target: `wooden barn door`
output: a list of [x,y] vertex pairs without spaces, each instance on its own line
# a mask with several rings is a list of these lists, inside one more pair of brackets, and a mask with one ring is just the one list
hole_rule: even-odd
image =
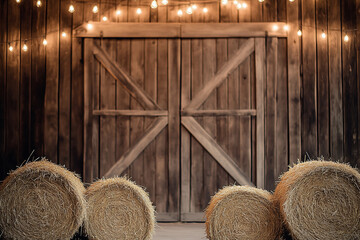
[[204,211],[212,195],[224,186],[235,184],[264,187],[264,87],[266,66],[265,65],[265,38],[219,38],[217,39],[182,39],[181,102],[181,221],[199,221],[204,220]]
[[84,178],[87,183],[102,177],[127,176],[136,182],[139,186],[144,186],[149,193],[151,200],[156,207],[158,221],[179,221],[180,182],[180,165],[179,161],[180,147],[180,116],[179,112],[180,90],[180,39],[85,39],[85,124],[84,163],[85,167]]

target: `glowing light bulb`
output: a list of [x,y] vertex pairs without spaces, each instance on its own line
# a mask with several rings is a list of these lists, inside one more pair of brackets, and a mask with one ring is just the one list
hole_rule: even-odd
[[187,14],[192,14],[193,12],[192,11],[192,7],[188,7],[186,11]]
[[192,4],[191,8],[192,6],[192,9],[196,10],[194,9],[197,9],[197,5],[196,4]]
[[62,35],[61,33],[62,37],[66,37],[67,36],[66,32],[62,32]]
[[284,28],[285,31],[288,31],[289,30],[289,26],[287,25],[285,25]]
[[180,18],[183,14],[183,11],[181,9],[179,10],[178,10],[177,14]]
[[236,7],[237,9],[241,9],[242,7],[241,3],[238,3]]
[[36,5],[37,7],[41,7],[42,3],[40,0],[38,0],[36,3]]
[[344,37],[344,41],[347,42],[349,41],[349,36],[346,34]]
[[274,25],[273,28],[274,31],[277,31],[279,29],[278,25]]
[[259,0],[260,3],[264,2],[264,0]]
[[242,7],[245,8],[247,8],[247,3],[242,3]]
[[220,2],[224,5],[226,5],[228,2],[228,0],[223,0]]
[[168,3],[168,0],[162,0],[162,4],[165,5],[169,4]]
[[137,8],[136,12],[139,16],[142,12],[143,11],[139,8]]
[[121,15],[121,11],[119,10],[117,10],[116,13],[117,16]]
[[48,43],[46,39],[43,39],[43,44],[45,47]]
[[321,36],[324,40],[326,37],[326,33],[324,31],[321,35]]
[[234,5],[238,5],[238,1],[236,0],[234,0],[233,3]]
[[28,46],[26,44],[25,42],[22,48],[24,52],[27,52],[28,50]]
[[289,0],[289,2],[294,2],[296,0]]
[[297,34],[299,37],[302,36],[302,31],[300,30],[298,30]]
[[107,21],[109,19],[105,16],[103,16],[102,20],[105,21]]
[[203,12],[206,13],[208,12],[208,10],[205,6],[205,8],[203,8]]
[[153,0],[151,4],[151,8],[155,9],[156,8],[158,7],[157,1],[155,0]]
[[17,3],[20,3],[22,1],[20,0],[16,0]]
[[14,49],[13,46],[10,45],[9,47],[9,51],[12,52],[13,52]]
[[87,25],[87,29],[89,30],[93,29],[93,25],[89,23]]
[[95,5],[92,10],[93,13],[97,13],[99,10],[97,5]]

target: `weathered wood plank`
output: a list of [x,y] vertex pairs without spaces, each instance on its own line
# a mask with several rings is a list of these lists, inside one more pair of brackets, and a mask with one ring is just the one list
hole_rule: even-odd
[[5,169],[13,169],[20,164],[19,155],[19,139],[20,135],[19,128],[19,95],[20,73],[20,55],[21,49],[20,42],[15,42],[20,40],[20,9],[15,1],[8,1],[7,29],[8,33],[8,42],[10,42],[13,47],[13,51],[11,53],[7,48],[6,63],[6,85],[5,114],[6,118],[5,125],[5,135],[6,143],[5,147],[6,153],[5,159],[9,159],[5,165]]
[[348,30],[356,28],[356,15],[358,14],[356,11],[356,1],[342,1],[342,29],[343,37],[346,33],[349,37],[348,42],[342,41],[342,56],[343,78],[343,86],[344,126],[344,158],[345,162],[349,163],[353,166],[356,166],[358,162],[358,141],[357,134],[359,122],[358,103],[359,105],[358,99],[357,84],[357,66],[356,61],[357,55],[356,45],[356,32]]
[[[84,91],[84,81],[83,83],[84,74],[82,54],[82,39],[76,38],[72,34],[71,39],[71,101],[71,119],[70,144],[71,170],[79,173],[83,173],[83,165],[82,161],[83,157],[83,125]],[[73,3],[76,10],[72,18],[72,29],[77,26],[78,26],[84,22],[84,3],[80,2]]]
[[146,130],[144,135],[124,154],[104,175],[106,177],[111,177],[120,175],[131,163],[136,160],[136,159],[143,151],[148,145],[149,143],[153,141],[158,134],[167,126],[168,122],[167,118],[165,117],[160,117],[150,125],[148,129]]
[[[30,96],[31,70],[31,48],[26,52],[22,52],[20,55],[20,70],[19,101],[20,105],[19,120],[20,127],[19,130],[20,134],[19,147],[19,154],[21,162],[27,159],[31,152],[30,148],[31,120],[31,103]],[[32,3],[29,1],[23,2],[23,4],[19,6],[21,19],[20,20],[20,32],[21,40],[31,38],[31,19]]]
[[199,142],[214,158],[239,184],[253,186],[253,184],[247,179],[242,171],[226,152],[218,145],[215,141],[202,127],[193,117],[183,117],[181,122],[191,133]]
[[[46,52],[46,73],[45,103],[44,115],[45,113],[44,122],[44,153],[47,158],[56,163],[58,162],[58,113],[59,73],[59,24],[60,2],[57,4],[53,3],[48,5],[47,24],[47,33],[46,37],[47,41]],[[82,163],[81,158],[78,162]]]
[[[328,42],[320,37],[317,37],[316,41],[317,47],[317,57],[316,55],[317,63],[317,103],[318,127],[317,125],[318,139],[318,155],[322,156],[326,159],[329,159],[330,155],[329,142],[330,135],[329,130],[330,130],[329,115],[329,82],[328,75],[329,71],[328,66],[329,62],[328,55]],[[328,27],[327,23],[328,19],[327,10],[327,3],[323,1],[316,0],[316,25],[319,35],[319,30],[324,29],[328,34]]]
[[180,174],[180,127],[180,115],[179,113],[180,99],[180,49],[181,51],[180,39],[174,40],[168,40],[168,76],[169,80],[168,87],[168,108],[169,114],[168,118],[169,120],[168,133],[169,147],[168,151],[169,157],[169,207],[168,211],[173,212],[179,211],[180,205],[180,184],[179,180]]
[[215,88],[219,86],[234,69],[238,67],[238,65],[242,63],[254,50],[254,40],[255,39],[251,38],[244,43],[234,54],[212,78],[207,84],[206,86],[201,89],[201,90],[192,100],[185,108],[186,110],[191,109],[196,109],[205,101]]
[[301,113],[300,90],[300,39],[297,34],[299,23],[299,2],[297,1],[292,3],[287,0],[287,20],[289,27],[289,31],[287,44],[288,52],[288,86],[289,108],[289,159],[291,164],[297,162],[297,160],[301,158]]
[[276,177],[276,148],[277,144],[276,127],[276,94],[277,72],[278,42],[278,38],[267,38],[266,59],[266,93],[265,120],[265,160],[266,158],[265,167],[265,188],[270,190],[274,188]]
[[343,123],[343,117],[338,117],[343,115],[343,94],[342,75],[341,52],[341,13],[340,0],[335,0],[330,4],[328,6],[328,39],[329,81],[330,114],[329,118],[330,124],[330,151],[331,157],[334,161],[343,160]]
[[[159,107],[149,96],[142,88],[139,84],[136,83],[136,80],[132,79],[135,77],[130,76],[126,71],[112,61],[110,56],[105,52],[103,48],[98,46],[95,44],[94,50],[93,52],[95,56],[109,72],[114,78],[118,80],[139,103],[145,108],[151,110],[160,109]],[[132,40],[135,41],[140,41],[139,43],[144,40]]]
[[[190,152],[191,136],[184,127],[181,127],[181,212],[190,212],[191,182],[191,164],[190,159],[191,157]],[[187,39],[182,39],[182,44],[181,51],[182,49],[181,58],[181,103],[181,109],[188,104],[190,100],[191,92],[191,40]],[[181,214],[181,219],[183,222],[183,217]]]
[[255,54],[256,88],[256,108],[257,112],[256,121],[256,159],[257,157],[256,166],[256,186],[260,188],[265,188],[265,178],[264,180],[265,172],[265,150],[264,146],[265,140],[265,124],[264,120],[265,114],[265,107],[266,75],[265,42],[265,38],[256,38],[255,41]]
[[315,29],[315,0],[310,0],[303,3],[302,6],[303,15],[302,15],[303,37],[302,35],[303,41],[307,44],[303,44],[303,53],[302,51],[303,62],[302,95],[302,120],[301,124],[302,136],[301,135],[302,141],[301,145],[302,149],[302,155],[309,154],[313,158],[317,158],[317,118],[316,95],[317,90],[316,61],[316,44],[316,36],[321,38],[324,41],[321,37],[322,29],[318,30],[317,35]]
[[70,140],[71,132],[70,134],[71,124],[71,97],[69,93],[71,92],[71,25],[72,19],[71,15],[68,11],[68,6],[70,3],[70,1],[66,0],[61,2],[60,9],[60,31],[65,33],[66,36],[60,36],[59,55],[60,60],[59,69],[59,131],[58,154],[59,154],[58,159],[60,164],[70,168]]
[[[145,91],[149,94],[152,99],[156,99],[157,95],[157,39],[145,39],[145,78],[144,87]],[[150,196],[151,201],[155,203],[156,195],[155,191],[156,187],[156,141],[150,143],[144,151],[144,182],[147,190]],[[147,117],[145,118],[144,127],[146,128],[150,125],[153,119]]]
[[181,115],[184,116],[215,116],[213,117],[220,116],[238,116],[245,117],[252,116],[256,116],[256,110],[254,109],[242,109],[238,110],[234,109],[225,109],[219,108],[221,109],[213,110],[185,110],[181,112]]
[[167,116],[168,114],[168,112],[163,110],[94,110],[93,113],[94,115],[109,116],[145,116],[150,117],[163,116]]

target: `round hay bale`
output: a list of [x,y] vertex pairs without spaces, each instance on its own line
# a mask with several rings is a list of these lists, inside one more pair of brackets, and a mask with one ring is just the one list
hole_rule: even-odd
[[11,173],[9,175],[0,186],[0,227],[5,239],[23,240],[24,239],[70,239],[82,224],[85,215],[86,205],[84,194],[85,189],[79,178],[76,175],[62,167],[45,160],[32,162],[20,167]]
[[102,240],[143,240],[152,239],[155,224],[154,209],[148,195],[143,189],[132,182],[124,178],[110,178],[100,180],[92,184],[87,190],[85,195],[88,203],[87,216],[85,220],[85,229],[88,235],[91,239]]
[[345,164],[325,161],[311,161],[298,164],[292,168],[282,176],[280,181],[276,188],[273,199],[276,205],[280,208],[280,212],[286,226],[294,239],[303,240],[308,240],[315,239],[319,240],[360,239],[360,175],[356,170]]
[[206,211],[206,227],[207,237],[212,240],[232,240],[236,239],[257,240],[278,240],[281,234],[281,224],[278,212],[274,207],[271,201],[271,194],[264,190],[246,186],[230,186],[222,189],[217,194],[213,196]]

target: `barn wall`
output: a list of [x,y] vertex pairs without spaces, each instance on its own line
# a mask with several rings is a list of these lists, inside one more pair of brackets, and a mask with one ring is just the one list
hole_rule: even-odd
[[[42,7],[37,8],[33,0],[25,0],[19,5],[13,0],[2,0],[0,6],[0,179],[4,178],[7,172],[23,162],[35,150],[33,157],[46,156],[53,161],[62,164],[79,173],[83,173],[83,52],[81,39],[73,38],[71,30],[88,20],[100,21],[100,16],[107,15],[111,21],[192,22],[286,21],[292,17],[289,7],[299,13],[299,21],[303,31],[300,49],[301,64],[300,68],[301,80],[300,89],[294,89],[288,79],[292,72],[287,67],[291,61],[284,50],[289,44],[286,39],[279,39],[277,50],[272,48],[273,44],[271,39],[267,39],[268,53],[268,78],[266,96],[265,154],[267,167],[266,178],[266,188],[273,189],[274,181],[281,172],[287,169],[287,165],[298,158],[322,156],[336,160],[340,159],[356,167],[360,162],[360,129],[359,125],[360,97],[360,0],[316,0],[288,2],[284,0],[266,0],[263,4],[255,0],[247,1],[248,9],[239,11],[217,3],[206,3],[209,11],[206,15],[197,13],[190,16],[185,14],[181,19],[177,15],[178,7],[172,6],[158,8],[142,7],[143,15],[135,18],[127,13],[135,10],[139,4],[147,4],[139,1],[130,2],[115,0],[94,0],[74,2],[76,12],[71,15],[68,10],[71,0],[44,0]],[[294,106],[300,106],[301,114],[298,119],[293,114]],[[96,2],[99,7],[99,14],[93,14],[91,10]],[[115,8],[123,10],[120,17],[114,17]],[[29,48],[27,52],[20,50],[25,41]],[[45,48],[42,43],[45,34],[49,44]],[[12,42],[13,52],[8,51],[8,42]],[[348,42],[342,41],[346,33],[350,37]],[[325,39],[320,37],[323,31],[328,35]],[[293,99],[293,92],[299,93],[298,98]],[[61,36],[62,31],[66,33],[66,37]],[[295,139],[301,139],[297,145]],[[273,67],[276,59],[278,63]]]

